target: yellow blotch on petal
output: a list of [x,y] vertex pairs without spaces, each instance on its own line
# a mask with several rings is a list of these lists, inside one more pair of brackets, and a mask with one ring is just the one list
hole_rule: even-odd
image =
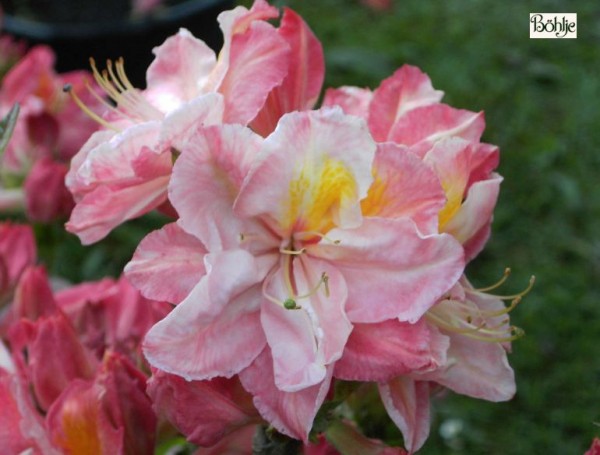
[[457,179],[452,181],[442,181],[441,184],[446,196],[447,200],[445,205],[439,213],[439,231],[442,232],[445,226],[457,213],[462,205],[464,192],[466,183]]
[[337,224],[340,210],[357,199],[358,195],[356,182],[352,173],[341,161],[328,158],[318,166],[304,166],[298,177],[290,182],[286,214],[282,224],[285,229],[293,229],[297,231],[311,231],[325,233]]
[[372,172],[373,178],[373,182],[370,187],[367,195],[361,202],[361,209],[363,216],[374,216],[381,215],[392,202],[388,196],[387,191],[390,183],[390,176],[382,177],[374,167]]
[[98,421],[98,409],[88,402],[80,402],[76,398],[66,402],[63,406],[61,419],[62,429],[62,437],[55,441],[56,445],[60,447],[70,454],[102,455],[102,446],[99,434]]

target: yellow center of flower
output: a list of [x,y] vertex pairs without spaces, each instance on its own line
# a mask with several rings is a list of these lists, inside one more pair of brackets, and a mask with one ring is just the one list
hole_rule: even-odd
[[442,181],[441,183],[447,199],[446,204],[439,213],[439,231],[442,232],[444,227],[457,213],[461,207],[463,200],[463,196],[465,188],[465,183],[457,179],[452,181]]
[[374,216],[381,215],[388,206],[393,202],[386,193],[389,185],[392,184],[392,179],[398,178],[398,174],[391,175],[387,175],[383,178],[379,176],[375,167],[373,167],[373,182],[369,188],[367,196],[361,202],[361,209],[363,216]]
[[306,163],[297,177],[290,182],[289,191],[289,197],[286,203],[287,208],[282,223],[285,230],[292,230],[296,232],[315,232],[324,234],[339,223],[339,211],[357,198],[357,187],[355,179],[349,169],[341,161],[330,158],[326,158],[321,164],[317,166]]

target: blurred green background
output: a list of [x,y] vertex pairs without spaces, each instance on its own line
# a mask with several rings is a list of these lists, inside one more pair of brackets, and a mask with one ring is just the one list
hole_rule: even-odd
[[[389,11],[373,11],[356,0],[275,1],[276,6],[289,5],[302,15],[323,43],[327,62],[326,87],[354,85],[374,88],[404,62],[418,66],[431,77],[434,87],[446,93],[444,101],[452,106],[486,113],[487,127],[483,140],[501,146],[500,173],[505,177],[489,244],[483,254],[469,266],[468,273],[475,285],[484,286],[496,281],[508,265],[514,272],[501,292],[520,291],[526,287],[530,274],[538,278],[534,289],[511,314],[514,323],[524,329],[527,335],[514,343],[510,361],[516,372],[519,392],[510,403],[493,404],[451,394],[435,401],[431,437],[419,454],[582,454],[600,430],[600,186],[600,3],[593,1],[535,1],[459,0],[444,1],[396,0]],[[53,272],[78,280],[99,278],[106,274],[118,275],[136,245],[151,226],[160,226],[163,220],[156,214],[123,226],[98,245],[82,249],[77,239],[56,228],[39,230],[38,235],[52,245],[62,244],[61,248],[41,251]],[[569,12],[578,14],[578,39],[529,40],[529,12]],[[397,432],[388,428],[391,437],[400,438]]]

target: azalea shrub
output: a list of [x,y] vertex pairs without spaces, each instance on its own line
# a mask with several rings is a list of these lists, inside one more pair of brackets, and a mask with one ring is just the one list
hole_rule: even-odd
[[[464,268],[486,247],[501,182],[498,146],[481,142],[485,115],[447,105],[420,68],[404,64],[374,89],[346,86],[322,90],[325,68],[322,45],[298,13],[256,0],[250,9],[239,6],[218,16],[225,43],[218,54],[183,28],[155,49],[144,89],[130,84],[123,60],[92,65],[90,72],[54,73],[52,52],[43,46],[31,49],[6,73],[1,85],[2,142],[0,209],[22,211],[29,221],[46,223],[58,220],[85,245],[100,242],[118,226],[158,209],[168,221],[159,229],[146,234],[119,278],[73,284],[52,276],[37,262],[33,231],[25,224],[6,222],[0,225],[0,445],[13,453],[144,454],[183,443],[197,454],[239,453],[372,454],[415,453],[430,435],[430,398],[446,390],[497,403],[515,395],[515,377],[507,359],[512,344],[523,332],[510,324],[510,313],[533,286],[533,278],[520,294],[504,295],[498,290],[511,272],[505,269],[497,283],[481,289],[471,285]],[[364,426],[373,408],[384,411],[402,435],[402,447]]]

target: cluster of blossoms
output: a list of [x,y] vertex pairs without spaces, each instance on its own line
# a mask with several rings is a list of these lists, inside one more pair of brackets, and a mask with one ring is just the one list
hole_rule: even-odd
[[[40,45],[31,49],[10,67],[0,82],[0,117],[5,117],[15,105],[19,105],[19,115],[11,138],[0,157],[0,212],[24,210],[31,221],[48,223],[53,220],[68,217],[74,205],[73,199],[64,182],[70,161],[93,132],[98,129],[98,125],[78,108],[62,90],[65,83],[83,89],[88,73],[84,71],[75,71],[59,75],[54,72],[54,53],[50,48]],[[1,38],[6,48],[0,50],[0,59],[10,63],[14,53],[21,50],[7,35]],[[88,93],[85,102],[100,107],[100,102]]]
[[[501,297],[473,287],[464,274],[465,266],[485,247],[502,178],[497,173],[498,147],[480,142],[484,126],[483,114],[457,109],[441,103],[442,94],[419,69],[405,65],[373,90],[354,87],[328,88],[317,110],[325,73],[322,45],[299,16],[286,8],[277,27],[278,10],[259,0],[249,9],[239,7],[218,16],[225,43],[218,55],[184,29],[154,50],[155,58],[147,73],[147,88],[138,90],[128,81],[122,59],[93,72],[96,83],[112,100],[101,112],[97,86],[62,78],[75,103],[59,111],[72,116],[75,104],[103,128],[74,131],[90,138],[72,158],[65,182],[76,203],[66,227],[86,245],[100,240],[119,224],[158,208],[175,220],[147,236],[138,247],[121,280],[85,284],[57,292],[50,291],[44,272],[32,265],[35,248],[29,239],[0,243],[0,288],[10,303],[2,318],[4,347],[0,367],[0,419],[22,436],[14,453],[33,447],[46,453],[152,453],[156,421],[167,421],[192,443],[211,448],[197,453],[221,453],[235,446],[247,454],[257,425],[266,423],[283,435],[302,442],[306,454],[329,453],[406,453],[362,436],[351,407],[340,405],[343,386],[376,387],[389,416],[403,434],[406,451],[415,453],[429,436],[429,396],[441,386],[468,396],[494,401],[509,400],[515,392],[514,374],[507,361],[511,341],[520,335],[507,316],[531,285],[521,294]],[[20,146],[18,129],[10,147]]]

